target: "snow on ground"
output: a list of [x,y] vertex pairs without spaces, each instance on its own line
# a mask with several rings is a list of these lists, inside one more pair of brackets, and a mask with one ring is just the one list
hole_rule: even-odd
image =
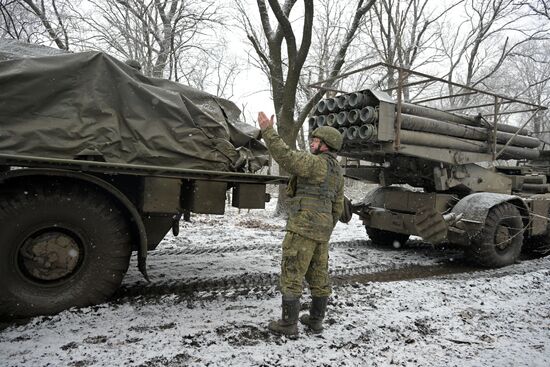
[[[177,292],[193,282],[207,280],[242,279],[260,274],[275,276],[278,272],[284,220],[272,217],[273,206],[264,211],[239,211],[230,208],[225,216],[195,215],[190,223],[182,222],[179,238],[169,234],[147,261],[152,283],[148,286],[135,268],[135,258],[123,283],[121,294],[109,303],[78,309],[71,309],[52,316],[44,316],[8,325],[0,333],[0,366],[393,366],[550,366],[550,257],[528,260],[503,269],[459,272],[451,275],[390,282],[343,282],[336,286],[329,304],[325,332],[321,335],[308,334],[300,325],[301,336],[293,339],[270,335],[266,330],[267,321],[280,316],[280,296],[274,284],[250,285],[237,281],[236,285],[217,290],[199,287],[193,292]],[[355,217],[349,225],[338,223],[332,238],[330,269],[335,274],[345,274],[347,267],[361,274],[411,265],[432,266],[436,264],[448,265],[462,261],[459,251],[435,249],[416,243],[399,249],[385,249],[370,245],[359,220]],[[125,291],[155,286],[169,291],[125,296]],[[310,299],[306,291],[303,298],[305,310]],[[179,289],[163,285],[184,284]]]

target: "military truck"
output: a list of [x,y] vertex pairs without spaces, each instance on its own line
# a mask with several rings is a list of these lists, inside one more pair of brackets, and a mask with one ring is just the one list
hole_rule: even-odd
[[180,218],[189,219],[192,213],[224,214],[227,193],[234,207],[252,209],[263,208],[267,199],[266,185],[285,182],[286,178],[255,173],[267,160],[267,150],[259,141],[259,130],[237,122],[239,110],[230,102],[176,83],[147,77],[116,59],[102,53],[90,52],[0,61],[0,316],[10,318],[54,313],[70,307],[97,304],[107,299],[117,290],[127,270],[132,252],[137,252],[139,269],[147,279],[146,253],[155,249],[170,229],[177,235]]
[[[309,120],[310,130],[323,124],[338,127],[344,138],[344,145],[339,154],[347,161],[345,175],[350,178],[379,184],[378,188],[366,193],[362,201],[353,203],[350,209],[363,220],[368,236],[373,242],[387,246],[398,246],[405,243],[411,235],[422,237],[424,241],[434,244],[449,244],[463,246],[467,258],[484,267],[502,267],[516,262],[524,244],[532,249],[550,248],[550,234],[548,222],[550,203],[550,176],[542,158],[548,154],[539,150],[541,141],[524,128],[546,107],[444,80],[427,74],[379,63],[347,74],[394,70],[398,77],[397,87],[385,90],[365,89],[354,92],[334,91],[332,97],[321,100],[316,107],[315,113]],[[520,127],[502,123],[505,116],[531,114]],[[473,110],[480,113],[471,116],[457,111]],[[422,92],[432,93],[429,97],[422,98]],[[442,82],[444,87],[428,88]],[[455,92],[442,96],[442,90]],[[396,91],[395,99],[389,95]]]

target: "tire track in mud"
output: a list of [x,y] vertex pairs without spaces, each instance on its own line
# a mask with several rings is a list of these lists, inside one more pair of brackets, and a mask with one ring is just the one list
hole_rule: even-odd
[[[160,296],[168,294],[190,295],[199,292],[213,292],[222,293],[227,292],[231,293],[233,289],[252,289],[262,287],[277,287],[279,280],[279,273],[245,273],[226,277],[208,278],[194,278],[168,279],[156,279],[149,283],[142,281],[135,283],[121,286],[115,295],[115,298],[134,297],[141,296],[145,297]],[[165,258],[177,256],[199,256],[224,254],[267,249],[272,250],[279,250],[282,243],[278,242],[239,244],[213,247],[199,246],[172,248],[168,248],[148,253],[148,258],[153,261],[162,262]],[[331,271],[331,276],[343,276],[371,271],[373,267],[361,266],[353,268],[338,269]],[[367,247],[367,240],[353,240],[351,241],[339,241],[330,243],[331,248],[342,248]]]
[[[183,255],[203,255],[250,251],[269,249],[277,249],[281,247],[281,242],[253,242],[253,243],[222,246],[211,247],[196,245],[186,247],[172,248],[165,248],[159,251],[153,251],[148,253],[148,258],[153,258],[162,256]],[[330,243],[330,248],[343,248],[347,247],[351,248],[356,247],[367,247],[368,240],[352,240],[348,241],[339,241]]]
[[[183,247],[169,247],[154,251],[149,252],[147,256],[151,258],[161,257],[167,255],[201,255],[216,254],[262,250],[269,249],[280,249],[281,245],[280,241],[276,242],[259,242],[245,243],[225,246],[221,245],[214,246],[194,245]],[[391,250],[396,250],[390,247],[373,244],[369,239],[355,240],[335,241],[329,243],[330,249],[355,248]],[[434,247],[420,240],[410,240],[407,244],[403,246],[403,249],[413,249],[431,251],[438,251],[431,248]],[[450,248],[439,248],[439,250],[447,251]]]
[[[162,296],[170,294],[194,298],[200,293],[200,299],[254,294],[271,296],[278,286],[279,280],[279,273],[250,273],[244,272],[240,274],[213,278],[203,278],[197,277],[165,280],[161,279],[148,283],[141,281],[132,284],[124,285],[117,291],[114,298],[122,302],[129,297],[142,297],[146,298]],[[404,281],[431,278],[440,278],[444,279],[454,275],[467,274],[470,278],[481,277],[491,278],[505,276],[517,271],[509,268],[493,269],[479,268],[460,261],[443,260],[435,264],[426,265],[414,263],[394,264],[383,267],[372,264],[333,269],[329,270],[331,280],[334,286],[338,286],[358,283]],[[213,248],[202,247],[165,249],[157,253],[153,252],[149,254],[161,261],[163,256],[184,255],[199,255],[218,254],[280,248],[280,242],[254,243],[212,247]],[[371,247],[368,240],[352,240],[331,242],[331,248]],[[422,241],[414,241],[411,247],[422,246]],[[533,259],[523,258],[528,261]]]
[[[279,273],[246,273],[238,275],[215,278],[208,278],[202,279],[194,278],[145,283],[122,286],[115,295],[115,299],[120,299],[128,297],[153,297],[171,294],[189,296],[201,292],[211,293],[218,296],[237,293],[244,294],[278,286],[279,278]],[[463,264],[439,264],[430,266],[422,265],[410,265],[396,266],[384,269],[376,269],[371,266],[362,266],[330,270],[331,283],[335,286],[357,283],[382,282],[421,279],[463,273],[468,273],[486,270],[468,266]]]
[[169,255],[199,255],[218,254],[236,252],[241,252],[275,248],[280,247],[280,242],[272,243],[256,243],[221,246],[211,247],[194,245],[189,247],[173,248],[166,248],[159,251],[155,251],[149,252],[147,257],[152,258]]
[[140,296],[146,297],[155,296],[160,296],[168,294],[175,294],[187,296],[200,292],[213,292],[219,294],[226,293],[237,290],[247,290],[251,291],[256,288],[272,287],[277,285],[279,276],[273,273],[256,273],[254,274],[246,274],[216,278],[204,279],[196,279],[196,278],[156,282],[157,283],[144,283],[127,286],[122,286],[115,295],[115,298],[133,297]]

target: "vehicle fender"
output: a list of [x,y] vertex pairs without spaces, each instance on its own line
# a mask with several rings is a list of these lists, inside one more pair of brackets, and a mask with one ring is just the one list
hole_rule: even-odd
[[149,280],[146,269],[147,245],[147,237],[144,224],[138,211],[131,201],[119,190],[116,187],[102,179],[85,173],[58,169],[18,169],[7,171],[0,174],[0,185],[14,183],[18,180],[23,178],[26,180],[34,177],[37,181],[41,177],[58,177],[75,181],[85,182],[98,188],[116,200],[127,212],[130,216],[130,225],[133,227],[135,236],[138,240],[138,268],[145,278]]
[[517,207],[520,212],[524,226],[527,226],[529,222],[529,210],[527,205],[520,197],[513,195],[494,193],[483,192],[471,194],[463,198],[452,208],[451,212],[457,215],[467,230],[468,234],[472,237],[478,234],[483,229],[489,210],[499,204],[507,202],[512,204]]
[[387,194],[391,195],[393,193],[398,192],[402,192],[411,191],[403,187],[397,186],[381,186],[383,187],[378,187],[366,193],[366,194],[361,203],[366,206],[384,207],[385,195]]
[[343,210],[339,219],[340,222],[345,223],[349,223],[349,222],[352,218],[353,210],[351,200],[345,196],[344,197],[344,206]]
[[398,186],[380,186],[382,187],[377,187],[367,192],[362,200],[358,202],[351,204],[351,212],[358,215],[362,219],[368,218],[371,212],[377,210],[381,210],[378,208],[386,208],[385,202],[386,196],[396,192],[405,192],[411,190]]

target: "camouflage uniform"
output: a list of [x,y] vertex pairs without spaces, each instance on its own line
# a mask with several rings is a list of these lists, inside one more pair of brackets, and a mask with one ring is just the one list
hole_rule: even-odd
[[307,152],[291,150],[283,141],[271,126],[263,131],[263,138],[267,145],[272,156],[282,168],[292,175],[289,185],[289,216],[286,228],[287,233],[283,242],[281,273],[281,291],[283,296],[300,297],[302,292],[302,284],[305,276],[313,297],[326,297],[330,295],[331,289],[328,274],[328,242],[333,229],[341,215],[344,204],[343,188],[344,182],[342,174],[334,153],[326,152],[316,155]]

